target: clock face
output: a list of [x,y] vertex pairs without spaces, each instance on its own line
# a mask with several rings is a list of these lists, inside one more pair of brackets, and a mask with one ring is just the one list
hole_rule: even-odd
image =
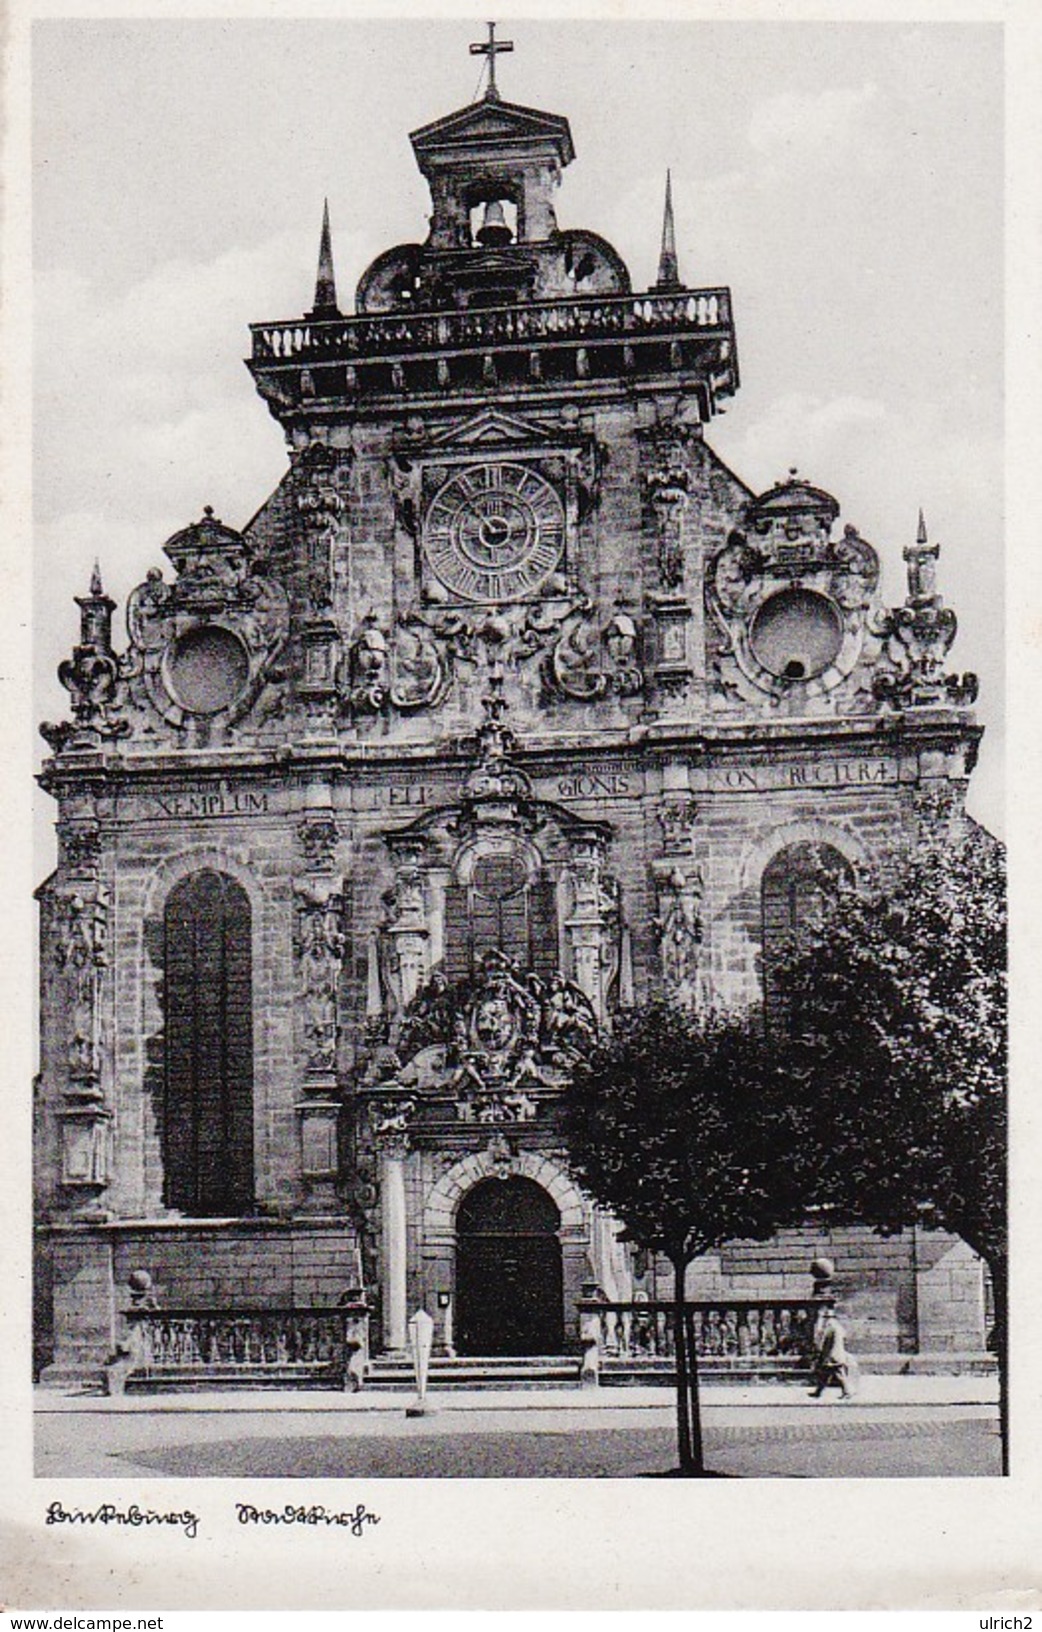
[[560,561],[564,543],[564,511],[553,485],[534,470],[517,464],[485,464],[469,467],[448,481],[429,506],[424,532],[424,548],[429,565],[448,589],[466,600],[501,602],[521,598],[533,592]]

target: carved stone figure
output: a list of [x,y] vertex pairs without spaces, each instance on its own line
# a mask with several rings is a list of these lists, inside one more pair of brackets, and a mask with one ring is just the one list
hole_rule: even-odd
[[335,1068],[337,1037],[337,1004],[340,972],[346,941],[341,928],[343,904],[342,896],[325,881],[314,879],[298,883],[296,888],[299,899],[296,950],[300,966],[303,1025],[307,1066],[310,1071],[329,1072]]
[[663,979],[671,995],[680,1003],[691,1004],[697,1000],[699,955],[703,937],[701,909],[703,881],[700,869],[675,867],[659,882],[660,912],[654,923],[659,949]]
[[102,974],[108,963],[108,895],[104,884],[97,883],[90,894],[79,892],[59,897],[56,907],[54,956],[58,967],[66,972],[68,980],[69,1040],[68,1065],[74,1079],[95,1081],[99,1076],[100,998]]
[[667,590],[678,589],[684,582],[683,518],[688,499],[689,478],[685,470],[675,467],[656,471],[646,478],[646,487],[655,521],[658,544],[659,577],[662,587]]

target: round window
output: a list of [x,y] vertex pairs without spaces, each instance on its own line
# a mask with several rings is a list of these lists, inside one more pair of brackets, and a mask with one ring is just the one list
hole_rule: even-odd
[[169,662],[169,680],[174,697],[189,714],[210,715],[232,706],[241,696],[249,680],[249,660],[245,647],[239,638],[223,627],[207,626],[190,630],[181,636],[174,647]]
[[750,633],[750,645],[754,658],[774,677],[795,681],[811,679],[821,674],[838,656],[843,634],[841,618],[834,604],[821,593],[794,587],[775,594],[762,605],[754,617]]

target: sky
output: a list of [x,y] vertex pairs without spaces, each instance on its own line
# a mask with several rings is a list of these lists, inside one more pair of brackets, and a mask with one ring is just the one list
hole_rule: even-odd
[[[619,249],[638,289],[655,280],[665,171],[671,166],[681,275],[688,285],[732,288],[742,386],[707,438],[753,489],[767,489],[792,467],[839,499],[842,515],[881,550],[887,602],[905,597],[901,547],[912,540],[919,506],[941,547],[940,589],[961,625],[949,664],[979,673],[985,738],[968,806],[992,830],[1003,833],[1003,120],[1001,30],[980,23],[612,22],[504,22],[516,50],[498,63],[505,98],[569,116],[577,153],[557,196],[559,225],[597,230]],[[310,307],[323,199],[329,197],[341,309],[369,261],[387,246],[424,237],[429,201],[407,133],[473,99],[480,68],[466,48],[485,33],[479,21],[57,20],[36,23],[33,38],[35,680],[38,718],[65,718],[67,699],[54,674],[78,633],[73,594],[84,592],[95,556],[119,601],[162,559],[162,543],[210,504],[226,522],[242,528],[278,482],[286,464],[281,432],[255,394],[245,366],[249,322],[294,317]]]

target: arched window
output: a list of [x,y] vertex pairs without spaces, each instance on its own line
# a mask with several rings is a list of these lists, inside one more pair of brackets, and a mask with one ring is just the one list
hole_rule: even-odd
[[530,883],[526,865],[519,856],[481,856],[475,863],[469,885],[450,884],[446,892],[445,943],[445,971],[449,981],[469,976],[485,952],[496,948],[538,973],[548,975],[558,971],[558,951],[556,904],[553,880],[543,875]]
[[165,1204],[193,1216],[236,1216],[253,1210],[253,1067],[251,912],[248,898],[238,882],[209,869],[182,880],[170,891],[164,910],[164,1023],[163,1144]]
[[762,922],[762,959],[764,998],[768,1021],[776,1022],[781,1018],[780,997],[771,976],[778,957],[787,947],[798,930],[820,906],[829,877],[848,880],[853,878],[852,868],[844,856],[834,847],[822,843],[801,842],[786,847],[773,857],[764,871],[761,892]]

